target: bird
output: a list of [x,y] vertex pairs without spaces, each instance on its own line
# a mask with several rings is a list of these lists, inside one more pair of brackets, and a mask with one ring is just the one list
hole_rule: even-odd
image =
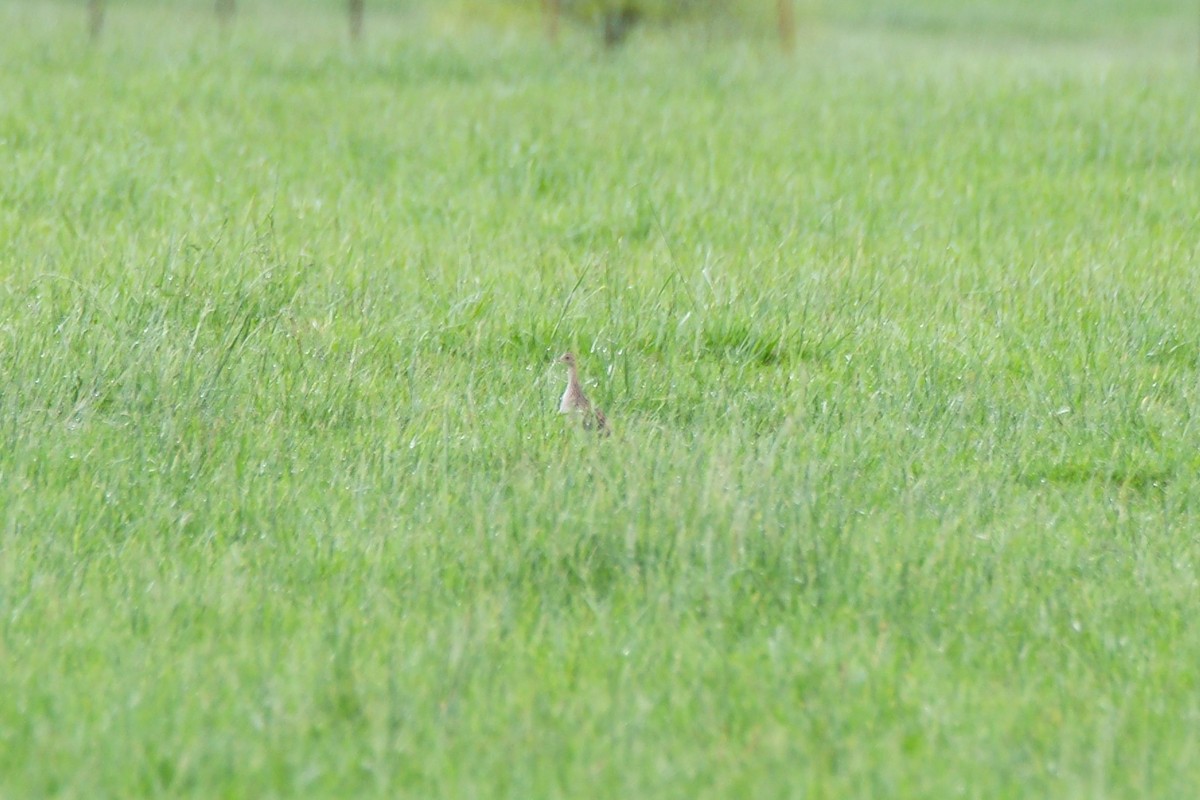
[[560,403],[559,414],[577,415],[582,418],[584,428],[589,430],[594,427],[600,435],[607,436],[611,434],[611,429],[603,412],[588,400],[579,381],[576,357],[572,352],[566,352],[558,358],[558,361],[567,365],[568,373],[567,385]]

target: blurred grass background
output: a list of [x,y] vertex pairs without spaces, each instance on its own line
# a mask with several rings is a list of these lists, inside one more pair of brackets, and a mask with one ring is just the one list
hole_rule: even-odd
[[[1182,3],[797,3],[799,43],[790,58],[780,54],[768,4],[681,16],[649,13],[621,50],[604,53],[593,12],[571,10],[558,46],[547,44],[533,3],[368,3],[364,41],[350,45],[342,3],[245,3],[223,38],[210,3],[111,2],[99,42],[88,45],[84,3],[10,2],[0,8],[0,797],[437,796],[1191,797],[1200,787],[1197,596],[1200,536],[1197,224],[1200,146],[1194,6]],[[563,376],[550,359],[567,346],[579,350],[589,388],[617,429],[602,446],[562,426],[554,411]]]

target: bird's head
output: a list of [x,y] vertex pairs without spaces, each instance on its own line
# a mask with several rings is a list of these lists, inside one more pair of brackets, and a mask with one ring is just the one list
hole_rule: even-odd
[[562,363],[572,366],[576,366],[576,360],[575,355],[571,352],[564,352],[557,360]]

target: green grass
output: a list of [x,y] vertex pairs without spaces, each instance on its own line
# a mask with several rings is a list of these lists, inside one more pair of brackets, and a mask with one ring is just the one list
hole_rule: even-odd
[[[559,51],[516,29],[498,33],[429,11],[378,14],[364,48],[348,48],[336,9],[251,7],[222,43],[205,8],[116,4],[102,42],[87,48],[79,6],[18,1],[0,12],[0,797],[1191,797],[1200,792],[1200,428],[1199,114],[1193,7],[1110,2],[1073,29],[1079,2],[1042,3],[1025,30],[1012,6],[926,2],[886,11],[862,3],[824,15],[788,61],[756,41],[693,42],[673,30],[648,30],[611,58],[575,28]],[[568,428],[554,412],[564,376],[551,357],[572,347],[617,433],[603,442]]]

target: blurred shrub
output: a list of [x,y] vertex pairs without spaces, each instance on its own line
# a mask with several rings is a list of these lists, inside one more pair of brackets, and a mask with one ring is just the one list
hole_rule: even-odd
[[574,16],[589,19],[598,19],[605,15],[623,11],[631,12],[648,21],[663,22],[679,21],[696,18],[700,16],[711,16],[728,13],[730,7],[742,4],[735,0],[563,0],[564,13]]
[[[604,25],[619,15],[624,15],[625,19],[653,25],[672,25],[677,24],[696,25],[713,30],[726,29],[732,32],[745,32],[753,30],[772,31],[777,0],[562,0],[562,11],[565,17],[578,23]],[[526,4],[540,9],[540,0],[525,0]],[[817,0],[798,0],[797,7],[810,5]],[[507,0],[516,4],[522,0]]]

